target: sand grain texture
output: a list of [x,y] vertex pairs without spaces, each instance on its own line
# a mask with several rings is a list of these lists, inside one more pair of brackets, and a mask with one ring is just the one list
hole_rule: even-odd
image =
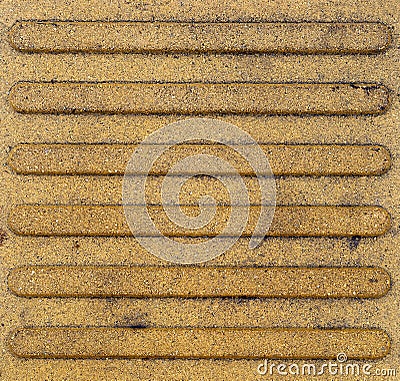
[[[8,381],[111,380],[228,380],[309,381],[310,375],[259,374],[257,370],[264,360],[288,365],[314,363],[319,367],[343,353],[349,358],[345,364],[372,364],[372,376],[343,375],[340,380],[396,380],[400,371],[399,284],[400,169],[399,164],[400,6],[397,0],[279,1],[185,2],[170,0],[91,2],[38,0],[34,5],[21,1],[4,0],[0,5],[1,100],[0,115],[1,140],[0,235],[1,260],[0,267],[0,379]],[[132,236],[122,208],[122,184],[127,164],[135,148],[145,137],[170,123],[198,116],[212,117],[238,126],[260,144],[276,177],[277,204],[271,228],[261,244],[253,250],[248,246],[260,211],[260,186],[250,165],[232,148],[207,142],[190,142],[168,149],[154,164],[145,185],[148,211],[158,228],[176,241],[191,245],[216,236],[225,225],[234,204],[220,180],[200,174],[185,182],[180,197],[183,213],[197,217],[199,199],[207,194],[215,197],[217,215],[208,225],[196,230],[179,227],[168,219],[161,206],[161,184],[170,167],[189,154],[215,155],[231,163],[247,187],[251,206],[248,223],[239,239],[226,253],[206,263],[184,266],[163,261],[150,253]],[[389,377],[377,374],[377,370],[394,370],[398,373]],[[327,381],[335,377],[325,373],[319,379]],[[141,167],[131,176],[143,175]],[[194,174],[190,168],[180,174]],[[215,172],[228,178],[231,173]]]

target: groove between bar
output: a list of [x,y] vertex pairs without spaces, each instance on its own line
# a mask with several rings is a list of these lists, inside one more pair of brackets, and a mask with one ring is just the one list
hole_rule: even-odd
[[22,52],[47,53],[127,53],[150,52],[163,53],[167,52],[202,53],[216,52],[221,53],[271,53],[330,54],[377,53],[387,49],[392,41],[390,29],[382,23],[339,23],[331,22],[321,23],[313,22],[291,23],[191,23],[157,22],[108,22],[98,21],[94,22],[62,21],[17,21],[12,27],[9,33],[9,41],[12,47]]
[[384,331],[376,329],[318,329],[296,328],[273,328],[269,329],[257,328],[144,328],[140,329],[128,328],[57,328],[23,328],[13,333],[8,342],[8,347],[11,353],[18,357],[29,358],[93,359],[100,358],[162,358],[185,359],[189,358],[264,359],[334,359],[340,353],[345,353],[349,359],[377,359],[385,357],[390,352],[390,338]]
[[28,266],[13,269],[8,278],[8,287],[14,294],[24,297],[199,297],[252,297],[275,298],[376,298],[384,296],[390,290],[390,276],[385,270],[377,268],[361,268],[353,267],[331,268],[327,267],[321,268],[273,267],[266,268],[226,267],[183,267],[71,266]]
[[77,83],[18,82],[10,90],[9,101],[14,110],[21,113],[76,114],[96,113],[107,114],[175,114],[188,115],[223,114],[250,115],[254,114],[275,115],[369,115],[382,114],[389,106],[389,91],[386,87],[376,84],[198,84],[155,84],[133,83]]
[[[377,236],[382,235],[389,230],[391,223],[390,215],[384,208],[376,206],[277,206],[275,210],[274,217],[269,230],[265,232],[267,236],[303,237],[320,237]],[[47,206],[21,205],[12,209],[8,219],[8,226],[15,234],[29,236],[132,236],[122,206]],[[155,224],[163,235],[171,237],[213,237],[221,233],[230,214],[230,207],[224,206],[218,206],[216,215],[212,222],[197,230],[188,229],[174,224],[165,213],[162,206],[147,206],[147,211]],[[259,217],[260,206],[249,206],[249,221],[242,234],[245,237],[252,236]],[[198,214],[198,208],[194,206],[180,206],[186,213],[194,216]],[[151,233],[143,229],[137,231],[136,236],[152,237]],[[142,206],[127,206],[129,212],[138,207],[140,212],[147,212]],[[247,207],[236,206],[241,209],[247,215]]]
[[[390,153],[385,147],[374,145],[286,145],[282,144],[266,145],[260,144],[261,148],[267,157],[274,175],[315,176],[327,176],[331,175],[350,176],[380,175],[388,171],[391,165],[391,158]],[[8,158],[8,164],[17,174],[50,175],[124,175],[130,158],[138,145],[104,144],[21,144],[14,147],[11,151]],[[170,167],[175,163],[189,155],[200,154],[207,154],[222,158],[230,162],[234,161],[234,166],[240,175],[249,176],[255,174],[250,166],[234,149],[221,145],[194,145],[186,144],[172,147],[152,167],[150,175],[166,175]],[[146,175],[144,171],[138,168],[136,173],[130,170],[129,174]],[[188,171],[181,174],[196,174]],[[218,172],[214,174],[225,175]],[[264,175],[270,175],[269,171]]]

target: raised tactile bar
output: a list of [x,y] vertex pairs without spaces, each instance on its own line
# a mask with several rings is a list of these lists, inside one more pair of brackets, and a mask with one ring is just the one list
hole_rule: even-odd
[[[365,236],[378,236],[387,232],[391,224],[390,214],[383,208],[376,206],[280,206],[275,209],[273,221],[266,235],[271,236],[304,236],[327,237]],[[123,207],[119,206],[61,206],[21,205],[12,209],[8,219],[8,226],[17,235],[36,236],[133,236],[126,220]],[[184,228],[174,224],[163,211],[163,206],[147,206],[147,211],[163,235],[173,237],[190,236],[188,237],[215,236],[221,233],[220,228],[224,226],[230,213],[230,207],[220,206],[219,211],[211,223],[202,228],[194,230]],[[250,206],[249,221],[241,236],[252,236],[255,227],[259,216],[260,206]],[[181,207],[190,215],[198,215],[198,208],[194,206]],[[153,236],[144,229],[136,232],[138,236]],[[246,213],[247,207],[236,206]],[[139,208],[142,212],[142,206],[129,206],[129,208]]]
[[319,268],[281,267],[254,268],[246,267],[156,267],[142,266],[27,266],[13,269],[8,278],[9,289],[18,296],[29,297],[192,297],[252,297],[275,298],[376,298],[385,295],[390,287],[390,277],[386,271],[378,268],[352,267],[333,268],[323,267]]
[[8,342],[10,351],[18,357],[35,358],[85,359],[108,358],[201,358],[252,359],[256,358],[305,359],[334,359],[340,353],[344,353],[351,359],[379,359],[387,355],[390,350],[390,339],[384,331],[376,329],[325,329],[283,328],[268,329],[258,328],[144,328],[140,329],[128,328],[23,328],[13,333]]
[[188,115],[221,114],[252,115],[256,114],[273,115],[356,115],[381,114],[389,107],[389,90],[384,86],[376,84],[233,84],[154,84],[132,83],[72,83],[18,82],[10,89],[9,101],[15,111],[24,113],[67,114],[99,113],[104,114],[177,114]]
[[390,29],[382,23],[337,23],[333,22],[271,23],[209,23],[145,22],[75,22],[61,21],[54,22],[18,21],[12,27],[9,33],[9,42],[15,49],[26,52],[67,53],[77,52],[92,53],[181,52],[265,53],[295,53],[310,54],[329,53],[333,54],[376,53],[387,49],[391,41]]
[[[390,153],[385,147],[374,145],[290,145],[278,144],[268,145],[260,144],[261,148],[264,152],[269,162],[274,175],[315,176],[327,176],[331,175],[352,176],[380,175],[388,171],[391,165],[391,158]],[[126,171],[129,160],[135,150],[139,146],[131,144],[127,145],[115,144],[20,144],[13,148],[8,159],[8,164],[17,174],[50,175],[123,175]],[[162,160],[157,160],[149,174],[154,175],[165,175],[173,164],[188,155],[201,154],[207,154],[216,156],[228,161],[234,160],[237,171],[240,175],[253,175],[253,171],[243,158],[231,148],[221,145],[192,145],[186,144],[172,147],[163,155]],[[137,172],[128,172],[140,175],[147,174],[138,167]],[[270,175],[269,171],[264,175]]]

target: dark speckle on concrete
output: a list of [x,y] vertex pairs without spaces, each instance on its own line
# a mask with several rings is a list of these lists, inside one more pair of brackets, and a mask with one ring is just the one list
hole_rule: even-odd
[[356,250],[361,240],[361,237],[359,236],[354,236],[350,238],[349,237],[348,244],[349,242],[349,247],[351,251]]
[[6,241],[8,237],[6,232],[2,230],[0,230],[0,245],[3,245],[5,241]]

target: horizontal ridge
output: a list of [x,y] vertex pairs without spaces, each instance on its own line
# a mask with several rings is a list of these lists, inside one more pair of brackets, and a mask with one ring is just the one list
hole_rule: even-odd
[[391,42],[391,34],[389,28],[381,23],[338,23],[330,22],[318,23],[314,22],[292,23],[217,23],[147,22],[106,22],[102,21],[90,22],[48,21],[18,21],[12,27],[9,33],[9,43],[16,49],[24,52],[67,53],[81,52],[86,53],[126,53],[149,52],[214,52],[237,53],[293,53],[310,54],[329,53],[333,54],[374,53],[386,50]]
[[250,115],[254,114],[275,115],[356,115],[381,114],[389,107],[389,92],[386,87],[375,84],[198,84],[152,84],[130,83],[77,83],[18,82],[10,89],[9,100],[16,112],[27,113],[72,114],[100,113],[105,114],[176,114],[187,115],[220,114]]
[[317,329],[295,328],[275,328],[271,329],[255,328],[146,328],[139,329],[129,328],[25,328],[17,331],[10,338],[8,344],[10,351],[16,356],[26,358],[57,358],[68,359],[113,358],[203,358],[252,359],[256,358],[267,359],[273,358],[288,359],[334,359],[340,353],[345,353],[349,359],[379,359],[387,355],[390,350],[390,339],[384,331],[376,329]]
[[[277,176],[285,175],[302,176],[327,176],[331,175],[350,176],[380,175],[388,171],[391,165],[391,157],[389,152],[385,147],[374,145],[291,145],[277,144],[269,145],[259,144],[269,161],[273,174]],[[14,147],[9,154],[8,164],[17,174],[50,175],[124,175],[130,158],[138,145],[104,144],[21,144]],[[172,147],[162,156],[162,160],[157,160],[150,171],[149,175],[165,175],[174,163],[187,156],[197,154],[208,154],[230,161],[234,159],[237,172],[241,175],[253,175],[253,171],[246,161],[234,150],[235,146],[229,147],[221,145],[192,145],[186,144]],[[130,169],[129,174],[147,175],[139,167],[135,173]],[[196,174],[189,171],[181,174]],[[269,171],[264,175],[270,175]]]
[[8,278],[9,289],[16,295],[26,297],[205,297],[252,297],[275,298],[377,298],[385,295],[390,287],[390,276],[385,270],[377,268],[358,268],[354,267],[332,268],[327,267],[317,268],[275,267],[264,268],[236,267],[181,267],[73,266],[28,266],[13,269]]
[[[326,237],[366,236],[380,236],[389,230],[391,222],[389,213],[383,208],[375,206],[279,206],[275,208],[274,217],[267,236],[303,236]],[[21,205],[12,209],[8,219],[8,226],[15,234],[30,236],[132,236],[122,206],[49,206]],[[202,228],[195,230],[183,228],[170,221],[164,211],[162,206],[147,206],[147,211],[155,224],[164,236],[177,237],[188,236],[192,237],[217,236],[225,225],[230,212],[230,207],[223,206],[217,207],[217,213],[213,221]],[[260,210],[260,206],[250,206],[249,221],[241,236],[251,236],[256,226]],[[199,209],[195,206],[180,207],[191,215],[197,215]],[[146,229],[137,230],[137,236],[153,236]],[[140,212],[144,209],[140,206],[128,206],[128,208],[139,208]],[[239,206],[245,214],[248,208]]]

